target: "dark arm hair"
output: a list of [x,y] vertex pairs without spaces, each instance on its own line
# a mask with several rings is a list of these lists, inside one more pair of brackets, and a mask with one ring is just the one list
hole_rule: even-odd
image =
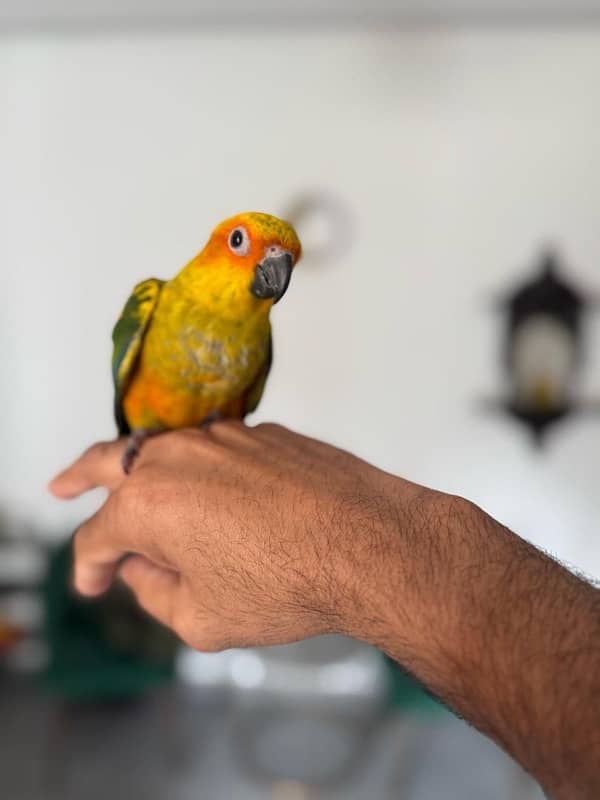
[[424,493],[414,506],[409,530],[397,540],[395,551],[380,562],[374,590],[365,594],[367,627],[362,635],[386,651],[456,712],[499,743],[536,778],[551,797],[561,800],[592,800],[600,798],[600,590],[514,534],[469,502],[437,493]]

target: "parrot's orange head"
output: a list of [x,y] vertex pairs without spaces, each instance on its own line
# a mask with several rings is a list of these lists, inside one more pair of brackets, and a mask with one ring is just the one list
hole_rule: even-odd
[[203,252],[207,260],[224,263],[235,269],[235,274],[246,284],[249,291],[256,298],[278,302],[287,290],[293,268],[301,256],[301,245],[296,233],[290,224],[274,216],[257,212],[248,212],[239,214],[224,221],[217,226]]

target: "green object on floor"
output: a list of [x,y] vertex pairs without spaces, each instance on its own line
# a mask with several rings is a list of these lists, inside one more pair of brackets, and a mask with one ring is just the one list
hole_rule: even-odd
[[52,692],[74,701],[98,701],[134,698],[148,689],[170,682],[174,675],[174,662],[178,643],[173,635],[141,610],[132,596],[123,585],[115,585],[103,596],[97,599],[87,599],[77,596],[71,587],[72,549],[70,542],[52,553],[45,589],[46,623],[46,635],[49,648],[49,663],[43,678],[44,685]]
[[419,682],[399,667],[397,663],[386,657],[386,662],[390,675],[390,703],[392,707],[419,714],[433,714],[446,713],[447,709],[442,703],[427,693]]

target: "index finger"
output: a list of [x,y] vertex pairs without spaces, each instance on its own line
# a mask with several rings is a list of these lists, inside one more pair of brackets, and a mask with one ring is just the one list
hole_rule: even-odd
[[85,492],[98,487],[103,487],[112,491],[118,487],[126,477],[121,464],[121,460],[126,444],[124,438],[109,442],[100,442],[90,447],[72,464],[57,476],[49,483],[48,488],[53,495],[62,499],[69,499],[77,497]]

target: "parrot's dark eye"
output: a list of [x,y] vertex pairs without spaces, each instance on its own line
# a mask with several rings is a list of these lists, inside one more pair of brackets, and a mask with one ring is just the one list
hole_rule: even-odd
[[231,232],[229,239],[229,245],[231,250],[238,255],[246,255],[249,249],[250,243],[248,235],[244,228],[238,227]]

